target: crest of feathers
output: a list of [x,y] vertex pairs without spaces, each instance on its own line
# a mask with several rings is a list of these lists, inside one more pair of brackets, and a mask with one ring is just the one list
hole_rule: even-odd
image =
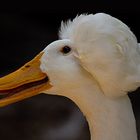
[[137,40],[135,36],[132,32],[127,25],[126,25],[121,21],[107,14],[102,13],[98,13],[94,15],[92,14],[86,15],[88,14],[84,14],[77,16],[72,20],[68,20],[67,22],[62,22],[60,28],[59,35],[60,39],[69,39],[74,45],[77,49],[80,57],[80,61],[81,61],[84,68],[94,76],[102,88],[105,94],[112,95],[114,91],[113,97],[115,95],[124,95],[128,91],[134,90],[139,86],[140,82],[140,53],[139,46]]

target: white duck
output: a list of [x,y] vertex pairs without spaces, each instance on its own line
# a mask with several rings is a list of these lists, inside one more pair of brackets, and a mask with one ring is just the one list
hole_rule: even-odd
[[68,97],[76,103],[86,117],[89,125],[91,136],[91,140],[137,140],[136,126],[132,108],[130,101],[126,93],[134,90],[140,86],[140,52],[139,45],[135,36],[126,25],[119,20],[109,15],[103,13],[99,13],[94,15],[81,15],[76,17],[73,21],[69,21],[66,23],[62,23],[60,31],[60,36],[61,40],[58,40],[48,45],[39,55],[15,72],[0,79],[0,93],[2,96],[0,102],[0,107],[40,93],[42,92],[50,94],[55,94]]

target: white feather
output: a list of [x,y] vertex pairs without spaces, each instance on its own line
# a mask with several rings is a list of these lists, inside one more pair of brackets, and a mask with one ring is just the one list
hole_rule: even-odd
[[67,38],[71,40],[76,48],[79,54],[81,63],[87,71],[89,71],[93,76],[97,80],[105,94],[111,96],[111,97],[116,96],[124,95],[129,91],[135,90],[140,84],[140,61],[139,57],[140,53],[138,46],[137,40],[135,36],[126,25],[119,20],[106,14],[99,13],[94,15],[81,15],[73,20],[62,24],[60,32],[60,37],[63,39]]
[[[91,136],[91,140],[137,140],[136,127],[134,116],[131,104],[129,99],[127,95],[127,92],[135,89],[140,86],[140,52],[139,45],[135,36],[126,25],[119,20],[109,15],[102,13],[91,15],[81,15],[76,17],[73,21],[69,21],[65,23],[62,22],[61,28],[59,33],[61,40],[56,41],[48,45],[44,51],[43,57],[41,59],[41,68],[43,72],[47,73],[51,82],[53,89],[49,91],[49,94],[55,94],[65,96],[69,98],[75,102],[83,112],[87,119],[89,123],[90,130]],[[63,54],[61,50],[65,46],[70,46],[72,51],[67,54]],[[44,91],[47,93],[48,91]]]

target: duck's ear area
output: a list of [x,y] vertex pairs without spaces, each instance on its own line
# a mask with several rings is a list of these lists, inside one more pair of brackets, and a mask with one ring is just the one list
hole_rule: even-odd
[[4,77],[0,78],[0,107],[16,102],[24,99],[38,94],[45,90],[46,90],[52,87],[50,84],[47,74],[43,73],[40,68],[40,59],[43,54],[43,52],[42,52],[38,55],[32,60],[26,64],[16,71]]
[[104,95],[110,98],[115,98],[127,95],[128,92],[136,90],[140,85],[140,60],[139,58],[140,56],[138,48],[133,44],[132,45],[134,46],[127,46],[127,44],[118,44],[106,39],[107,38],[101,38],[102,41],[96,40],[96,42],[92,44],[85,44],[84,46],[84,43],[78,46],[77,50],[78,50],[77,56],[80,61],[80,63],[84,69],[90,73],[93,78],[98,84]]
[[119,44],[117,42],[115,46],[120,57],[124,55],[124,48]]

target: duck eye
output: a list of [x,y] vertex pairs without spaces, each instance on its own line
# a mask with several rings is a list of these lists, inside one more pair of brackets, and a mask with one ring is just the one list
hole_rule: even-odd
[[64,54],[68,54],[71,50],[72,49],[68,46],[64,46],[61,50],[62,53]]

